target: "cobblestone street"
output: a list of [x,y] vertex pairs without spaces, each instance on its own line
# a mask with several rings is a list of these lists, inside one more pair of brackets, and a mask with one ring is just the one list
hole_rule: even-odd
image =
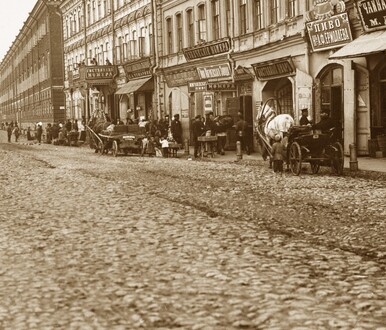
[[261,163],[191,161],[176,159],[102,156],[87,148],[0,143],[1,182],[0,219],[0,329],[326,329],[367,329],[386,330],[386,208],[384,204],[386,192],[385,175],[377,180],[369,178],[338,177],[323,169],[319,175],[306,174],[298,177],[286,173],[279,177]]

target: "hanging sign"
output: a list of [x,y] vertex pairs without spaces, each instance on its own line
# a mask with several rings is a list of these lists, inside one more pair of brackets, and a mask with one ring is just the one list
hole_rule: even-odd
[[319,20],[306,23],[308,33],[312,48],[314,52],[319,51],[340,47],[352,41],[352,36],[347,12],[342,14],[336,15],[324,20]]

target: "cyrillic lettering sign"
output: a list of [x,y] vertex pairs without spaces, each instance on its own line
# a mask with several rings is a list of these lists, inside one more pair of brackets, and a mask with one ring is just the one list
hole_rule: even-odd
[[189,48],[185,48],[182,50],[187,61],[192,60],[200,58],[202,58],[219,54],[227,52],[230,50],[230,46],[229,39],[225,39],[227,40],[220,40],[209,44],[199,45]]
[[360,15],[363,27],[366,32],[377,30],[384,29],[386,28],[386,0],[358,0],[356,4],[357,4],[358,11]]
[[291,58],[285,58],[271,61],[263,62],[255,64],[252,64],[257,79],[262,80],[267,80],[290,76],[296,74],[295,68]]
[[231,76],[231,72],[229,64],[222,64],[224,65],[219,65],[207,67],[198,67],[197,70],[199,77],[204,80],[207,79],[213,79],[218,78],[227,77]]
[[128,63],[124,65],[124,69],[127,77],[129,80],[137,78],[149,76],[152,74],[150,70],[151,64],[150,58],[145,58],[147,59],[142,59],[138,61]]
[[324,20],[319,20],[306,23],[308,33],[313,51],[320,51],[340,47],[352,41],[352,36],[347,13],[336,15]]

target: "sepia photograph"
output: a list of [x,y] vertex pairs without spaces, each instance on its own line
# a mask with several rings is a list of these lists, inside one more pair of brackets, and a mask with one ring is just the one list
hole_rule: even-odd
[[39,0],[3,1],[0,18],[0,330],[98,329],[115,330],[152,329],[215,330],[249,329],[264,330],[386,330],[386,0]]

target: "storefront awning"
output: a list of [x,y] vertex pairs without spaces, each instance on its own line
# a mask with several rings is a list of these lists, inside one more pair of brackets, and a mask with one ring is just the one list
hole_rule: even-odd
[[377,31],[369,33],[362,35],[348,44],[343,47],[329,57],[330,59],[347,58],[359,57],[367,55],[374,53],[378,53],[386,50],[386,30],[382,31]]
[[154,89],[152,77],[148,77],[146,78],[145,78],[134,80],[128,82],[119,89],[117,91],[115,94],[128,94],[132,93],[136,91],[149,91]]

